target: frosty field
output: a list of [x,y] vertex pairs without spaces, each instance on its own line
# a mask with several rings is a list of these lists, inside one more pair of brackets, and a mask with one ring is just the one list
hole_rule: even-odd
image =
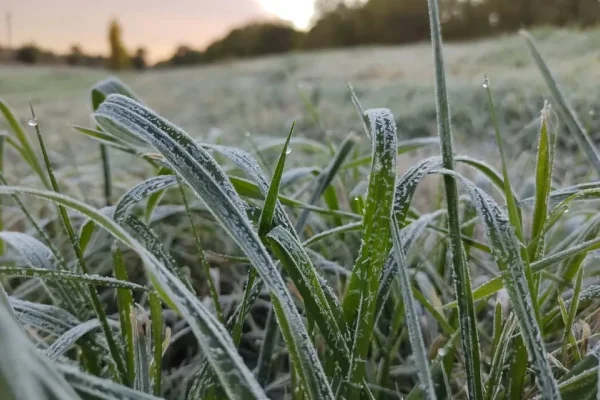
[[[0,67],[0,252],[0,399],[99,399],[354,399],[591,399],[597,396],[600,282],[598,278],[600,171],[599,31],[539,30],[532,31],[544,60],[536,59],[535,45],[518,35],[443,45],[443,55],[432,54],[430,42],[402,47],[372,47],[294,54],[192,68],[123,73],[108,81],[106,71],[81,69]],[[432,12],[433,44],[440,44],[437,20]],[[553,72],[563,93],[557,93],[544,65]],[[101,147],[110,149],[110,159],[100,159]],[[31,120],[30,100],[37,118]]]

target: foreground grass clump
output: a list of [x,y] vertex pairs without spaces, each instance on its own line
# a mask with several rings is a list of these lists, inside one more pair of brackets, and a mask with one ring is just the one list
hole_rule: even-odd
[[[296,399],[446,399],[596,398],[598,382],[597,307],[600,294],[594,265],[586,257],[600,248],[600,217],[593,205],[600,195],[600,183],[589,182],[558,188],[552,176],[558,132],[575,138],[592,169],[600,170],[596,147],[561,92],[531,39],[526,40],[551,91],[556,112],[569,129],[559,130],[549,103],[541,112],[534,165],[529,172],[536,185],[532,197],[520,198],[510,180],[489,79],[483,84],[496,134],[501,172],[473,157],[454,155],[437,2],[430,0],[439,140],[428,138],[403,140],[389,109],[364,109],[351,87],[349,91],[371,146],[366,155],[357,150],[358,137],[352,132],[338,145],[325,145],[294,137],[294,126],[284,138],[252,143],[251,151],[196,140],[146,106],[116,78],[100,82],[91,90],[95,127],[76,129],[101,144],[104,198],[84,202],[61,193],[63,183],[54,173],[43,130],[32,109],[31,125],[42,153],[40,159],[27,132],[3,102],[0,107],[13,132],[0,137],[0,155],[17,153],[38,178],[39,188],[12,186],[3,166],[0,174],[2,202],[2,256],[0,296],[0,394],[2,399],[155,399],[287,398]],[[149,178],[131,185],[116,202],[118,171],[111,170],[109,153],[146,162]],[[414,149],[439,150],[442,154],[425,158],[399,174],[399,159]],[[437,198],[421,199],[418,187],[427,178],[444,186]],[[488,184],[473,184],[471,175],[482,176]],[[321,163],[289,166],[293,158],[298,164],[310,159]]]

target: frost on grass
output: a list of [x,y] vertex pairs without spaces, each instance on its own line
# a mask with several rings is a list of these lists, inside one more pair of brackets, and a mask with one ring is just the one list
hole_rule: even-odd
[[36,239],[26,234],[18,232],[8,232],[0,232],[0,239],[11,245],[13,247],[22,255],[29,265],[35,268],[39,268],[55,270],[58,262],[51,251],[46,246]]
[[54,306],[31,302],[10,297],[10,303],[14,310],[20,323],[26,325],[30,325],[49,334],[59,336],[81,323],[75,316],[61,308]]
[[168,188],[177,184],[177,177],[174,175],[159,175],[139,183],[131,189],[124,195],[120,199],[117,204],[114,213],[114,218],[117,223],[121,223],[129,214],[134,206],[150,195],[164,189]]
[[[239,246],[255,267],[273,296],[273,302],[280,325],[289,327],[285,340],[292,340],[288,348],[297,350],[296,358],[300,360],[299,371],[306,379],[307,390],[315,397],[334,398],[326,381],[323,370],[305,327],[288,289],[245,213],[243,203],[226,175],[207,151],[198,146],[185,132],[148,109],[131,100],[119,95],[111,95],[100,107],[95,114],[96,120],[101,124],[107,121],[125,128],[148,142],[165,157],[168,162],[190,186],[205,203],[218,222]],[[177,296],[176,304],[198,312],[202,306],[194,303],[190,297],[190,293],[178,279],[170,279],[168,270],[155,269],[154,273],[161,272],[165,273],[161,281],[173,283],[171,294]],[[246,367],[238,366],[236,371],[243,372],[245,379],[236,382],[241,385],[251,384],[245,387],[248,394],[264,396],[254,379],[249,375]],[[240,360],[235,350],[227,334],[224,330],[220,335],[228,337],[228,360]],[[199,339],[205,335],[196,323],[192,328]],[[217,374],[222,384],[227,368],[219,368]],[[203,348],[207,348],[208,343],[204,342]],[[210,314],[205,318],[214,318]]]
[[489,195],[477,187],[469,180],[453,171],[442,170],[443,173],[451,175],[462,182],[471,197],[484,224],[486,236],[498,265],[501,270],[508,269],[509,276],[504,279],[504,284],[509,293],[511,303],[515,311],[528,353],[533,361],[532,365],[541,391],[552,398],[560,398],[558,387],[547,360],[547,355],[539,326],[535,314],[527,283],[524,276],[525,266],[520,251],[520,243],[516,237],[513,227],[504,211]]
[[[409,224],[400,231],[400,238],[403,254],[410,255],[410,251],[413,244],[424,231],[426,227],[430,224],[437,218],[445,214],[446,210],[439,210],[435,212],[423,215],[418,219]],[[397,275],[399,266],[396,260],[393,249],[392,249],[384,265],[381,278],[381,285],[378,294],[378,314],[383,310],[382,306],[388,298],[390,289],[393,281]]]
[[417,187],[424,177],[431,173],[442,165],[442,160],[440,156],[435,156],[423,160],[416,164],[403,174],[402,178],[399,178],[396,184],[396,193],[394,203],[394,213],[396,213],[399,222],[403,223],[405,219],[413,196]]
[[366,112],[369,121],[372,138],[372,160],[363,218],[362,241],[359,252],[348,287],[348,292],[344,301],[344,316],[349,324],[357,321],[353,342],[353,369],[349,378],[354,385],[362,382],[364,371],[364,359],[366,358],[373,327],[377,293],[379,289],[381,273],[387,256],[391,248],[390,224],[396,188],[395,184],[397,159],[397,135],[395,121],[390,111],[386,109],[373,109]]

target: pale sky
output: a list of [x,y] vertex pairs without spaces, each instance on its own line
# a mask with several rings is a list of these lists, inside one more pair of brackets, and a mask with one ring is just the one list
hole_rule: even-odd
[[66,53],[74,43],[80,45],[86,53],[108,53],[107,31],[110,20],[114,17],[118,18],[123,30],[123,40],[131,53],[139,46],[145,46],[148,50],[150,59],[154,61],[170,56],[179,43],[202,49],[213,40],[225,34],[233,27],[252,20],[269,18],[275,16],[293,22],[295,26],[301,29],[307,28],[312,17],[314,0],[89,0],[0,0],[0,44],[5,45],[9,37],[5,15],[10,11],[12,15],[12,46],[33,42],[42,47]]

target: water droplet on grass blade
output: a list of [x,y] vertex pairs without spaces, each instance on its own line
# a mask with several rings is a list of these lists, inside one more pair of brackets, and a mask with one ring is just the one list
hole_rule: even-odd
[[245,137],[250,137],[250,135],[251,135],[249,131],[248,130],[245,134]]
[[286,151],[286,155],[288,155],[292,152],[292,148],[291,147],[287,147]]
[[34,127],[38,125],[38,122],[36,118],[33,118],[28,121],[28,125]]
[[438,349],[438,355],[442,357],[444,357],[447,353],[447,351],[443,347]]
[[490,82],[488,78],[486,76],[483,81],[482,86],[487,89],[488,88],[490,87]]

